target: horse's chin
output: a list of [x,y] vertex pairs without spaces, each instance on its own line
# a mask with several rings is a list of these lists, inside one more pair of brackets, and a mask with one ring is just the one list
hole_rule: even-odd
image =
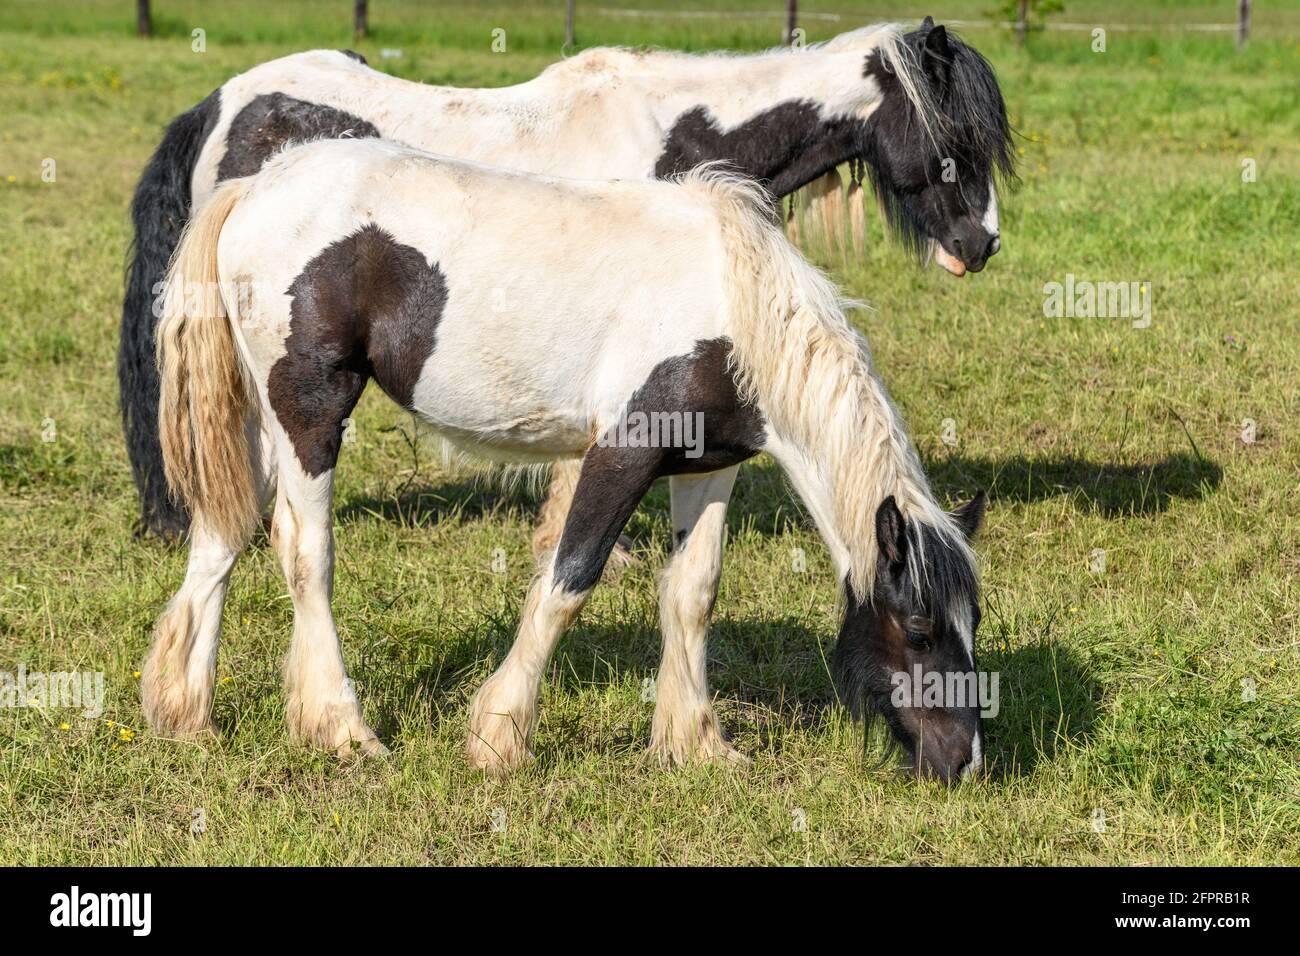
[[937,241],[932,243],[933,251],[933,257],[937,263],[957,278],[966,275],[967,269],[965,263],[950,254]]

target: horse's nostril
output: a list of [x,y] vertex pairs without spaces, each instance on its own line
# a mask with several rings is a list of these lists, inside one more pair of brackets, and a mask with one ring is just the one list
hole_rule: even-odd
[[1000,249],[1000,236],[994,235],[990,241],[988,248],[987,254],[988,258],[997,253]]
[[961,239],[957,237],[952,237],[951,242],[959,257],[962,250],[962,244]]

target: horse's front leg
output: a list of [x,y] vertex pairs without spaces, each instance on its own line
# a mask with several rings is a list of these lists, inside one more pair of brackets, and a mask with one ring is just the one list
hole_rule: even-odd
[[672,522],[676,547],[660,583],[660,606],[662,657],[656,685],[656,704],[649,750],[663,762],[684,763],[717,760],[748,763],[726,740],[714,712],[706,674],[706,637],[721,575],[726,511],[738,468],[734,467],[703,475],[674,476],[671,480]]
[[657,449],[592,446],[584,457],[575,493],[558,545],[530,587],[521,616],[516,639],[504,662],[475,695],[471,708],[468,756],[473,765],[501,776],[531,760],[530,742],[537,722],[537,705],[542,674],[562,634],[576,617],[599,578],[622,529],[659,472],[662,456]]
[[[564,458],[555,462],[551,468],[551,478],[547,491],[547,496],[539,511],[538,524],[532,540],[533,553],[539,573],[544,572],[563,532],[576,490],[583,462]],[[609,563],[616,568],[626,567],[634,561],[631,551],[632,543],[626,536],[620,536],[609,557]]]

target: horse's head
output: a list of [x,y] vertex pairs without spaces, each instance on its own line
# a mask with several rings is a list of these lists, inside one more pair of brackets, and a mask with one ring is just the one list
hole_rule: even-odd
[[[981,769],[982,735],[973,642],[979,621],[978,588],[972,554],[964,542],[947,539],[930,526],[906,520],[891,495],[878,508],[875,521],[879,552],[872,599],[860,600],[848,586],[846,615],[833,656],[833,678],[840,698],[855,719],[883,718],[897,743],[905,749],[915,774],[953,782]],[[982,493],[952,516],[966,540],[973,536],[983,518],[984,500]]]
[[994,72],[986,59],[927,16],[921,27],[876,50],[867,59],[865,73],[881,87],[882,101],[864,127],[863,153],[886,217],[900,238],[920,254],[929,253],[954,275],[980,271],[1000,246],[996,181],[1014,177],[1014,158],[1005,106]]

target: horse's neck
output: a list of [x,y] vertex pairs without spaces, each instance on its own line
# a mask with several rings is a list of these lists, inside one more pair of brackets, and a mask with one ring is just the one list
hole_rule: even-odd
[[777,461],[811,517],[830,554],[835,567],[838,580],[843,580],[849,575],[853,557],[849,545],[848,533],[837,513],[835,489],[830,475],[818,465],[810,451],[801,447],[799,442],[770,432],[764,450]]
[[746,56],[674,57],[657,66],[652,85],[656,92],[656,118],[666,133],[670,153],[675,135],[684,141],[676,162],[690,166],[707,159],[726,160],[749,177],[765,183],[774,194],[782,197],[857,154],[862,123],[876,106],[878,90],[863,77],[864,51],[802,50]]
[[690,109],[705,107],[723,129],[732,129],[783,104],[800,101],[814,103],[828,116],[853,114],[869,107],[873,92],[863,78],[864,54],[854,51],[828,51],[813,49],[805,51],[780,51],[754,55],[669,56],[647,59],[646,78],[652,82],[658,103],[655,113],[668,122]]
[[[908,521],[933,526],[943,519],[943,511],[927,484],[914,447],[904,433],[896,411],[886,400],[875,423],[863,423],[846,459],[829,450],[830,443],[771,432],[764,450],[776,459],[809,512],[833,559],[839,580],[849,580],[858,594],[872,593],[877,553],[874,527],[876,510],[884,498],[892,494]],[[890,440],[882,440],[882,429],[892,433]],[[828,419],[828,430],[843,430]],[[838,451],[845,455],[842,439]]]
[[932,524],[944,520],[903,421],[871,363],[865,341],[851,327],[834,299],[834,288],[799,259],[805,278],[784,290],[761,284],[752,291],[756,298],[777,301],[790,297],[790,308],[746,310],[759,316],[758,322],[732,320],[731,330],[741,372],[757,397],[769,427],[768,450],[781,464],[824,537],[842,576],[848,574],[857,594],[870,594],[876,566],[875,516],[879,505],[891,495],[906,518]]
[[[725,160],[749,177],[766,183],[775,194],[784,195],[852,156],[856,142],[852,125],[874,109],[876,90],[862,76],[865,52],[812,50],[743,56],[662,54],[594,49],[517,86],[476,90],[403,83],[392,90],[389,112],[402,117],[399,137],[419,147],[531,172],[594,178],[620,178],[685,171],[674,167],[656,168],[678,127],[690,140],[681,162],[687,168],[708,160]],[[685,121],[692,112],[708,119],[709,131],[696,136]]]

